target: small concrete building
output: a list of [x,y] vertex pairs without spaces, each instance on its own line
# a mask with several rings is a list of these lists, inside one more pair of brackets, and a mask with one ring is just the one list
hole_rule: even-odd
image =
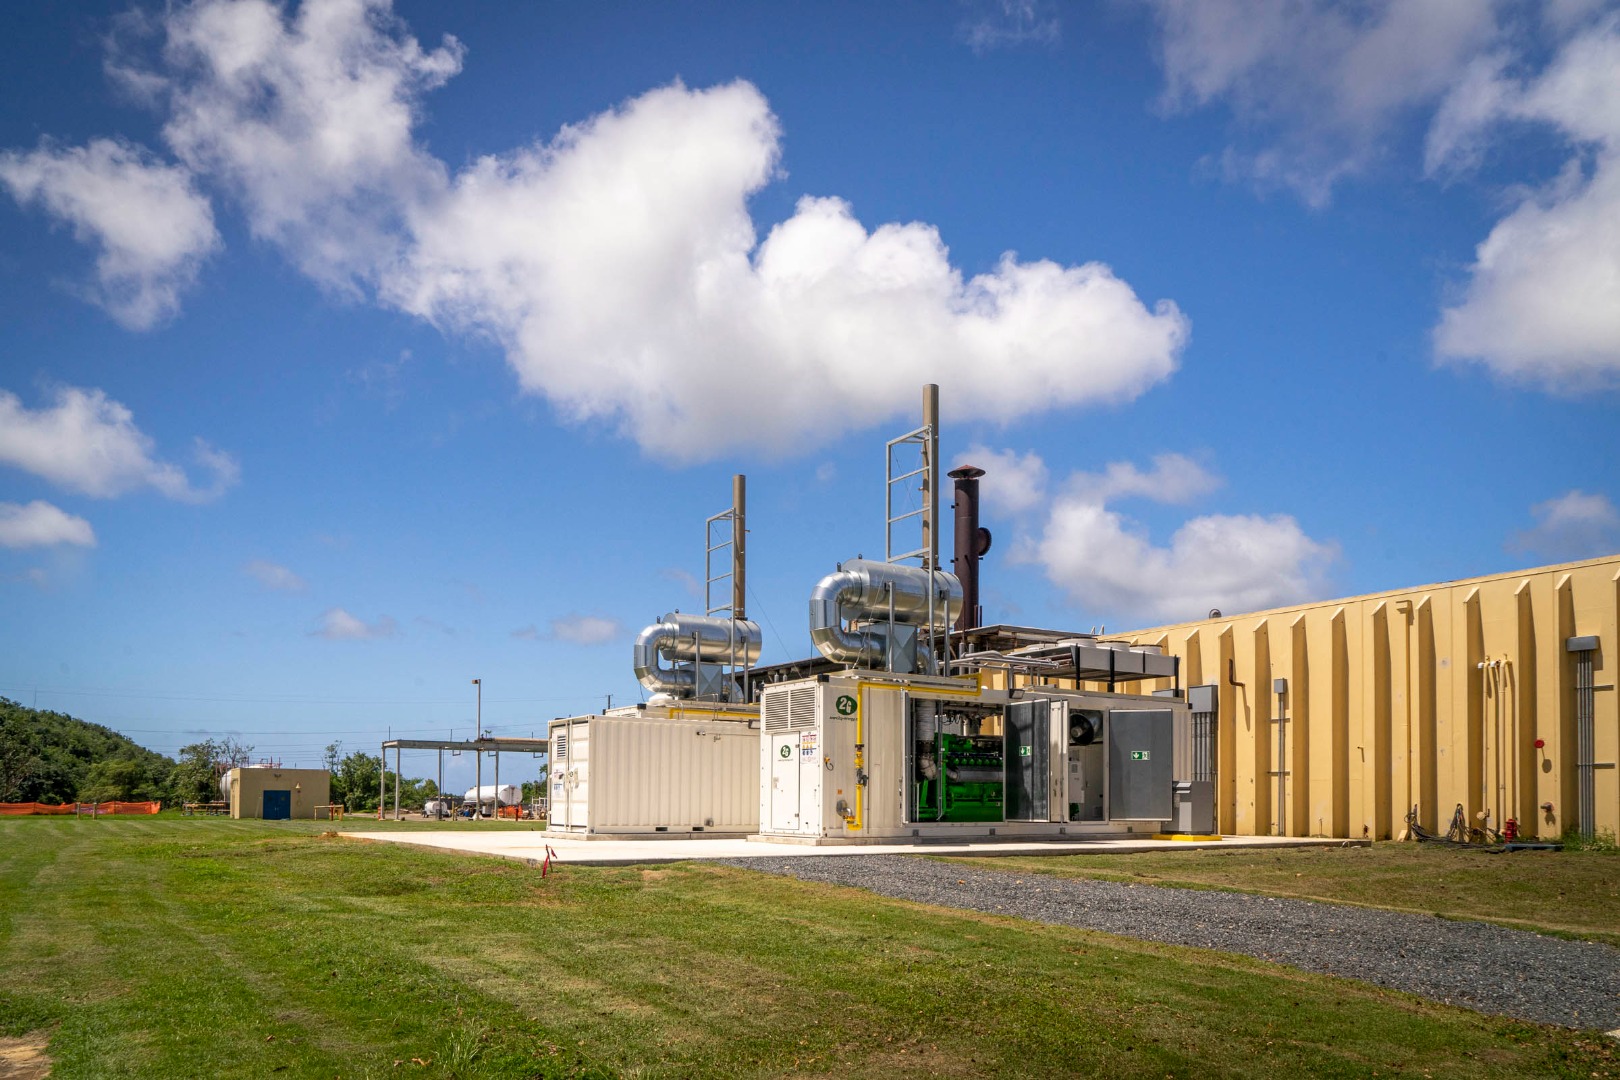
[[323,769],[289,769],[251,766],[232,769],[226,777],[231,818],[257,818],[269,820],[310,819],[315,818],[315,807],[330,804],[330,772]]

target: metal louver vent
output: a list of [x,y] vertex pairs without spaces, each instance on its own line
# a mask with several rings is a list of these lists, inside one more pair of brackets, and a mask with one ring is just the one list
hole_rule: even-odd
[[563,759],[567,757],[567,745],[568,739],[566,734],[559,734],[553,738],[553,756],[558,759]]
[[793,729],[815,728],[817,721],[815,708],[816,690],[815,686],[801,686],[791,690],[788,695],[789,727]]
[[767,692],[764,696],[763,712],[764,716],[764,729],[768,731],[783,730],[789,728],[789,692]]

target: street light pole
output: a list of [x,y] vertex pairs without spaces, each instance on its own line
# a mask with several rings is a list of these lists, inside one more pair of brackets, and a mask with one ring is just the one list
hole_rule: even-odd
[[[475,752],[475,797],[474,820],[478,820],[482,812],[481,770],[482,758],[482,751],[479,747]],[[470,681],[477,687],[477,701],[475,727],[475,744],[484,737],[481,722],[481,678],[476,678]]]

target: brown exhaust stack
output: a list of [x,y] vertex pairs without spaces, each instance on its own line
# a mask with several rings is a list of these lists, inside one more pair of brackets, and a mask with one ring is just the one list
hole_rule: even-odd
[[955,481],[955,554],[953,560],[953,573],[961,583],[963,594],[963,607],[954,629],[960,632],[982,625],[982,612],[979,602],[979,560],[990,550],[992,539],[990,531],[979,526],[979,477],[984,476],[984,470],[971,466],[964,466],[951,471],[948,475]]

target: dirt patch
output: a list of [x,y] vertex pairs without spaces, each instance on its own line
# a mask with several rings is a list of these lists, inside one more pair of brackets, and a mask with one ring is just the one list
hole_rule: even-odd
[[43,1031],[37,1031],[17,1038],[0,1038],[0,1080],[41,1080],[50,1074],[52,1063],[46,1052],[50,1033]]

